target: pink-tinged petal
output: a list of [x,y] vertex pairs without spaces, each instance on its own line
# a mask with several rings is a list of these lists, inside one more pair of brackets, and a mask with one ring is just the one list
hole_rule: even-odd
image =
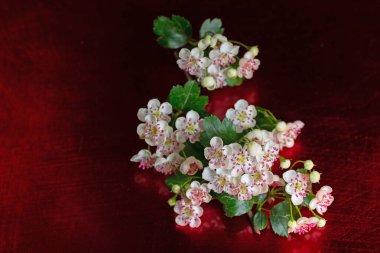
[[209,58],[213,60],[214,59],[218,58],[220,54],[220,51],[218,49],[214,49],[210,51],[209,54]]
[[229,42],[223,42],[220,48],[220,51],[223,53],[228,53],[233,50],[233,44]]
[[219,137],[216,136],[214,137],[210,140],[210,144],[212,148],[217,149],[219,149],[223,147],[223,140]]
[[323,188],[322,186],[320,190],[323,191],[328,192],[326,193],[330,193],[334,190],[329,186],[323,186]]
[[186,60],[187,59],[191,56],[191,54],[190,50],[186,48],[182,48],[179,53],[179,57],[182,59]]
[[252,176],[248,174],[245,174],[241,176],[241,182],[247,185],[251,185],[254,181],[253,177]]
[[178,130],[182,130],[186,128],[186,119],[184,117],[181,117],[177,118],[177,119],[175,123],[175,125]]
[[295,170],[290,170],[286,171],[284,174],[283,172],[283,177],[285,181],[285,182],[289,183],[290,182],[296,177],[297,173]]
[[205,168],[204,169],[202,173],[202,178],[207,181],[212,181],[215,177],[216,174],[215,171],[211,170],[211,169],[207,167]]
[[191,228],[196,228],[200,226],[201,225],[201,221],[200,218],[196,217],[195,217],[191,219],[189,225]]
[[142,123],[138,125],[137,130],[137,134],[141,137],[143,137],[143,134],[146,128],[145,124],[143,123]]
[[157,109],[159,108],[161,103],[160,102],[158,99],[151,99],[150,101],[149,99],[148,106],[147,104],[148,109]]
[[209,58],[205,57],[203,57],[198,61],[198,65],[203,69],[206,69],[212,62]]
[[243,99],[241,99],[237,101],[234,106],[235,109],[240,111],[245,110],[246,110],[249,105],[247,101]]
[[200,187],[200,183],[197,181],[193,181],[190,186],[192,188],[196,188]]
[[160,108],[160,112],[166,114],[171,114],[172,112],[172,105],[170,103],[166,102],[165,102],[161,104]]
[[308,219],[308,223],[311,224],[317,224],[319,221],[319,219],[315,217],[311,217]]
[[235,129],[237,133],[242,133],[244,129],[245,128],[240,127],[242,126],[236,125],[235,124]]
[[327,211],[327,207],[323,205],[317,205],[316,209],[318,213],[322,215]]
[[199,217],[203,215],[203,208],[200,206],[194,206],[192,208],[193,210],[193,214]]
[[182,144],[186,142],[187,138],[187,136],[183,133],[184,132],[178,131],[175,136],[177,141]]
[[317,202],[318,202],[317,198],[313,198],[310,202],[309,204],[309,208],[313,210],[317,208]]
[[294,146],[294,139],[288,139],[285,143],[285,147],[290,148]]
[[138,111],[137,116],[140,121],[145,122],[145,118],[148,114],[148,109],[144,108],[140,108]]
[[188,65],[187,61],[179,59],[178,61],[177,59],[177,65],[178,65],[180,69],[185,70],[186,69]]
[[187,121],[191,121],[190,120],[194,122],[198,121],[199,119],[199,114],[195,111],[192,110],[190,111],[186,114],[186,117]]
[[242,171],[236,168],[231,171],[231,176],[234,177],[238,177],[242,175],[244,173]]
[[235,117],[235,110],[231,108],[227,110],[225,115],[226,117],[227,118],[231,120],[233,120]]
[[285,187],[285,191],[289,194],[291,195],[295,193],[293,192],[295,192],[293,187],[291,187],[288,183]]
[[192,49],[191,52],[191,56],[197,59],[201,59],[199,58],[203,57],[203,53],[204,55],[203,51],[202,51],[197,47],[196,47]]
[[182,215],[178,215],[175,219],[175,221],[178,225],[182,226],[186,226],[189,222],[187,218],[186,217]]
[[291,200],[294,205],[298,205],[302,204],[303,200],[303,197],[299,195],[297,197],[294,193],[291,198]]
[[254,118],[255,117],[257,116],[257,113],[256,109],[254,105],[249,105],[247,109],[248,113],[249,116]]

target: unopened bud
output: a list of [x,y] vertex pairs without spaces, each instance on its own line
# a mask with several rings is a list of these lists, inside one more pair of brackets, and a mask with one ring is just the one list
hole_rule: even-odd
[[232,68],[230,68],[229,70],[228,68],[227,75],[229,78],[236,78],[238,73],[237,74],[237,70]]
[[286,130],[286,126],[287,126],[286,122],[282,121],[281,121],[277,123],[276,128],[277,131],[282,132]]
[[290,167],[291,163],[289,159],[286,159],[286,160],[280,163],[280,167],[283,169],[288,169]]
[[289,220],[288,225],[289,228],[295,228],[297,226],[297,222],[293,220]]
[[320,180],[320,175],[321,175],[318,171],[314,171],[310,173],[310,181],[313,183],[318,183]]
[[168,204],[171,206],[174,206],[176,203],[176,196],[174,196],[168,200]]
[[258,156],[262,155],[263,151],[261,145],[260,145],[257,143],[253,141],[248,144],[248,152],[250,156]]
[[202,86],[208,89],[209,90],[214,90],[216,87],[216,83],[215,79],[211,76],[205,76],[207,77],[203,78],[202,82]]
[[313,164],[312,160],[306,160],[304,163],[304,168],[308,170],[311,170],[314,166],[314,162]]
[[319,220],[317,226],[320,227],[324,227],[326,224],[326,220],[322,218],[320,219]]
[[175,184],[176,185],[173,185],[171,190],[172,190],[173,193],[178,194],[180,192],[181,188],[179,185]]
[[253,57],[256,57],[257,56],[259,52],[259,48],[256,46],[254,46],[250,48],[250,52],[252,53]]

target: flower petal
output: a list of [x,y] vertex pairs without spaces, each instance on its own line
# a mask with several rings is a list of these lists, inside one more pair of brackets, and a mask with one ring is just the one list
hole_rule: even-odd
[[285,182],[289,183],[290,182],[296,177],[297,172],[294,170],[290,170],[286,171],[284,174],[283,172],[283,177],[285,181]]
[[210,144],[212,148],[217,149],[219,149],[223,147],[223,140],[219,137],[216,136],[214,137],[210,140]]
[[310,201],[309,206],[309,208],[313,210],[316,209],[318,200],[316,199],[318,198],[314,198]]
[[148,109],[157,109],[159,108],[161,103],[160,102],[158,99],[151,99],[150,101],[149,99],[148,106],[147,104]]
[[202,178],[207,181],[212,181],[214,178],[216,174],[215,171],[212,170],[208,167],[204,168],[204,169],[202,173]]
[[235,104],[234,107],[237,110],[246,110],[248,106],[249,105],[247,101],[243,99],[238,100]]
[[198,121],[199,119],[199,115],[196,111],[190,110],[186,115],[186,117],[187,121],[191,121],[190,120],[194,122],[194,121]]
[[302,204],[303,200],[303,197],[299,195],[297,197],[294,193],[291,198],[291,200],[294,205],[298,205]]
[[191,54],[190,50],[186,48],[182,48],[179,53],[179,57],[182,59],[188,59],[191,55]]

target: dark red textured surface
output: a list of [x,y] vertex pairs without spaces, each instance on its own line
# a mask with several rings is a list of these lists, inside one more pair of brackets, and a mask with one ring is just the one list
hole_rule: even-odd
[[[271,1],[205,1],[201,4],[190,1],[71,1],[14,1],[2,0],[0,7],[0,252],[294,252],[379,252],[380,133],[380,107],[379,2],[343,2],[307,3],[301,1],[276,4]],[[327,213],[328,225],[323,229],[318,229],[307,235],[283,239],[266,230],[261,236],[252,234],[245,216],[232,219],[224,217],[220,206],[215,203],[205,207],[202,227],[195,230],[175,227],[173,211],[166,203],[169,193],[163,185],[163,177],[152,172],[139,171],[136,164],[129,163],[130,157],[144,146],[135,133],[137,122],[136,111],[152,97],[165,98],[171,86],[186,81],[176,65],[171,51],[157,47],[151,29],[151,22],[158,14],[183,14],[198,28],[203,19],[216,16],[223,19],[228,37],[260,46],[261,67],[253,80],[238,88],[216,91],[211,96],[210,110],[220,115],[240,97],[272,110],[280,118],[290,121],[300,119],[307,124],[295,147],[287,152],[295,159],[313,159],[322,173],[322,184],[334,187],[335,201]]]

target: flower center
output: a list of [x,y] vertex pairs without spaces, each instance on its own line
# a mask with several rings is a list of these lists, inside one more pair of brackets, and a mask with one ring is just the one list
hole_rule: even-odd
[[194,124],[192,123],[188,123],[187,127],[186,128],[187,132],[191,134],[195,133],[196,132],[196,128]]
[[246,112],[242,111],[241,112],[237,112],[236,118],[240,121],[243,122],[245,122],[247,118],[247,116]]

